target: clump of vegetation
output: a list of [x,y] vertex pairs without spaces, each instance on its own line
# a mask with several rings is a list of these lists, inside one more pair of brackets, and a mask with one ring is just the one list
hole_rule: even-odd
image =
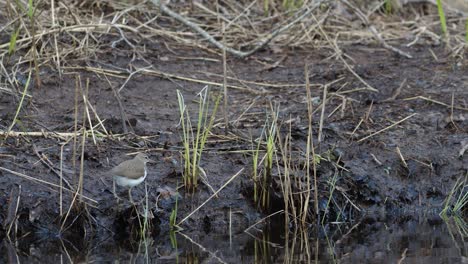
[[192,122],[182,94],[178,89],[177,93],[180,116],[180,124],[182,128],[182,137],[183,149],[182,156],[184,161],[183,170],[183,176],[184,184],[187,190],[195,191],[197,187],[201,170],[200,163],[207,139],[213,126],[217,110],[221,99],[221,95],[216,96],[214,101],[210,98],[212,94],[208,86],[205,86],[198,95],[198,115],[197,115],[195,131],[192,130]]

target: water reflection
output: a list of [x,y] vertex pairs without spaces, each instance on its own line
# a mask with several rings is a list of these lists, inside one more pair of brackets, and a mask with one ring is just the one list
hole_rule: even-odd
[[321,263],[468,263],[468,226],[462,219],[454,218],[445,221],[438,217],[427,219],[398,219],[384,222],[368,219],[352,224],[337,224],[325,226],[315,230],[284,232],[282,227],[274,226],[266,229],[232,234],[231,240],[227,229],[225,234],[206,234],[202,232],[180,233],[171,238],[170,234],[161,234],[156,237],[134,240],[113,235],[102,239],[90,238],[83,240],[67,238],[51,238],[32,240],[27,235],[15,242],[10,242],[6,237],[2,238],[0,245],[0,263],[114,263]]

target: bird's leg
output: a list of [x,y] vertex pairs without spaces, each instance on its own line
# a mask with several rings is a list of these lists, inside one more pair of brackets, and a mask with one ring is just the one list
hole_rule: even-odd
[[114,179],[113,181],[113,192],[114,196],[117,200],[118,202],[121,198],[117,195],[116,190],[116,184]]
[[130,187],[128,191],[129,199],[132,204],[134,204],[132,197],[132,192],[131,194],[132,187]]

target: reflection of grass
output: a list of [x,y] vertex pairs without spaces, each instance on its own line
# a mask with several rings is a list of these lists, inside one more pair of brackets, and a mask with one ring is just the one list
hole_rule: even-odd
[[252,177],[254,188],[254,200],[255,204],[257,203],[258,199],[258,170],[259,158],[260,148],[262,141],[263,134],[265,129],[265,126],[264,126],[257,143],[256,149],[253,149],[253,154],[252,158],[253,170]]
[[176,198],[175,203],[175,205],[171,212],[169,221],[170,225],[170,229],[173,230],[176,228],[177,219],[178,207],[178,195],[176,195],[175,198]]
[[[150,213],[151,213],[149,209],[150,208],[148,198],[148,192],[146,182],[145,183],[145,202],[143,206],[143,208],[144,214],[142,219],[138,218],[140,226],[140,234],[143,240],[144,238],[145,240],[147,232],[149,231],[150,223],[149,218],[150,220]],[[138,214],[137,214],[138,216],[140,215]]]
[[468,236],[468,224],[463,218],[456,216],[453,217],[457,231],[462,237],[467,238]]
[[454,248],[455,246],[462,255],[465,248],[464,243],[464,239],[468,238],[468,225],[463,218],[456,215],[453,215],[455,216],[449,218],[444,216],[441,217],[444,221],[447,227],[448,232],[453,242]]
[[206,85],[198,95],[199,96],[198,115],[195,135],[191,128],[192,124],[190,118],[182,93],[177,89],[177,93],[180,115],[180,121],[182,128],[183,154],[184,164],[183,174],[184,184],[187,189],[191,189],[193,191],[197,188],[200,169],[200,160],[209,134],[213,125],[218,106],[221,98],[220,94],[215,100],[213,108],[210,114],[210,98],[211,94],[209,89]]
[[328,237],[328,233],[325,227],[322,224],[321,228],[322,228],[324,232],[323,233],[325,234],[325,238],[327,243],[327,252],[330,257],[331,263],[338,263],[336,258],[335,247],[334,242]]
[[335,172],[332,178],[327,181],[327,182],[329,186],[329,195],[326,206],[325,212],[322,218],[321,223],[323,225],[328,211],[333,198],[333,194],[336,188],[336,184],[338,180],[338,172],[335,171]]

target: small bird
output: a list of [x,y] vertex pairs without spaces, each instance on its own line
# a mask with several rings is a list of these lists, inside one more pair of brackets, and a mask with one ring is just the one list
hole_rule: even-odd
[[131,204],[133,201],[131,191],[132,187],[136,186],[144,181],[148,173],[146,165],[147,162],[152,162],[145,153],[138,153],[132,160],[128,160],[121,163],[113,168],[110,173],[113,177],[113,188],[114,196],[118,199],[120,199],[116,193],[116,188],[115,184],[125,187],[129,187],[128,193]]

